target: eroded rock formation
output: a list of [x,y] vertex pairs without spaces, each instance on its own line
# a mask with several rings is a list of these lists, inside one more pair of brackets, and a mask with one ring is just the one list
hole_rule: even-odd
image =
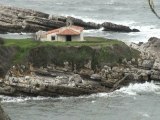
[[104,30],[110,31],[127,32],[136,32],[140,31],[136,29],[131,29],[127,26],[119,25],[111,23],[106,22],[102,24],[98,24],[93,22],[86,22],[80,19],[69,16],[68,17],[60,16],[55,16],[51,15],[41,12],[36,11],[29,9],[24,9],[13,7],[0,5],[0,33],[5,33],[10,32],[14,33],[25,32],[36,32],[40,30],[49,30],[59,28],[65,26],[66,26],[68,20],[72,21],[72,24],[75,25],[83,27],[86,29],[98,29],[102,27],[104,27]]

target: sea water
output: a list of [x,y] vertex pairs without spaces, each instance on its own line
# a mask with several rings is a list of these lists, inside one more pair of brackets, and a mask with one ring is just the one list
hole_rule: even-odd
[[131,84],[127,87],[124,87],[118,90],[111,93],[103,93],[93,94],[88,96],[72,97],[61,97],[57,98],[47,97],[16,97],[18,98],[4,96],[0,96],[2,98],[2,102],[3,106],[13,120],[160,120],[159,110],[160,112],[160,103],[159,105],[160,97],[160,86],[153,82],[147,82],[142,84]]
[[[61,97],[57,98],[47,97],[16,97],[0,96],[2,100],[2,104],[6,112],[8,113],[12,120],[160,120],[160,88],[159,84],[153,82],[149,83],[147,82],[143,84],[131,84],[127,87],[124,87],[114,92],[110,93],[103,93],[95,94],[87,96],[73,97]],[[105,21],[113,22],[119,24],[127,25],[133,28],[138,28],[141,32],[136,33],[132,33],[106,32],[101,29],[97,30],[85,30],[85,36],[97,36],[121,40],[125,42],[146,42],[151,36],[160,37],[160,22],[151,11],[148,5],[148,0],[85,0],[0,0],[0,4],[20,7],[33,9],[55,15],[62,15],[66,16],[69,15],[75,17],[80,18],[86,21],[90,21],[98,23],[102,23]],[[30,37],[32,34],[12,34],[11,33],[4,35],[0,35],[1,37],[16,38],[22,38]],[[160,2],[155,0],[156,4],[155,6],[158,13],[160,13]]]

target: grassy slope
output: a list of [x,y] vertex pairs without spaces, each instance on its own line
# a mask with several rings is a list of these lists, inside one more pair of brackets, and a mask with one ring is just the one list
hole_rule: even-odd
[[[87,41],[79,42],[42,42],[34,41],[30,39],[17,40],[13,39],[6,39],[4,45],[7,46],[18,46],[19,48],[18,52],[15,57],[13,61],[15,62],[13,63],[18,63],[22,61],[26,58],[24,57],[28,55],[31,53],[31,49],[34,50],[34,48],[40,48],[37,50],[42,52],[38,53],[34,52],[34,55],[31,56],[36,56],[36,58],[34,58],[34,61],[45,61],[47,57],[49,59],[53,58],[57,61],[61,63],[66,60],[77,61],[76,63],[83,61],[86,59],[88,59],[92,58],[94,63],[95,64],[102,63],[107,61],[110,62],[115,62],[113,63],[120,62],[118,61],[122,59],[120,58],[125,58],[130,59],[138,55],[137,51],[131,50],[130,51],[129,47],[122,42],[117,40],[112,40],[103,38],[95,37],[86,37],[85,40]],[[69,47],[71,46],[75,46],[83,47],[84,48],[78,50],[74,48],[62,48],[65,47]],[[97,48],[98,46],[99,50],[95,52],[97,53],[92,53],[95,51],[88,48],[89,47],[93,47]],[[82,46],[86,46],[87,48],[85,48]],[[58,48],[53,48],[53,47],[57,47]],[[41,58],[45,57],[44,58],[44,59]],[[92,55],[94,54],[95,56]],[[40,57],[39,59],[37,58]]]
[[68,42],[42,42],[34,41],[30,39],[6,39],[5,46],[14,46],[12,45],[18,46],[22,48],[34,48],[32,47],[43,46],[41,45],[45,46],[49,45],[56,46],[104,46],[102,47],[111,45],[116,44],[122,44],[122,42],[121,41],[108,39],[96,37],[86,37],[85,39],[86,41]]

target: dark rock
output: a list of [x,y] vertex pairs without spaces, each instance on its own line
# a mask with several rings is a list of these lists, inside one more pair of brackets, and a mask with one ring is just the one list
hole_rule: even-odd
[[132,29],[132,32],[140,32],[140,30],[136,29]]
[[51,20],[53,20],[65,22],[67,21],[67,17],[62,16],[58,16],[52,15],[48,18]]
[[59,16],[49,16],[49,14],[44,13],[28,9],[24,9],[6,6],[0,5],[0,33],[4,33],[11,32],[15,33],[23,32],[36,32],[40,30],[45,30],[45,31],[62,27],[66,25],[68,21],[71,21],[73,25],[75,25],[83,27],[86,29],[98,29],[102,27],[104,27],[104,30],[124,32],[139,32],[139,30],[135,29],[130,29],[128,26],[118,25],[112,23],[106,22],[101,25],[93,22],[86,22],[80,19],[68,16],[69,17]]
[[58,28],[62,27],[66,25],[65,23],[57,20],[51,20],[43,18],[37,17],[28,17],[25,21],[28,23],[35,24],[48,27],[49,28],[55,29]]
[[139,30],[137,29],[133,29],[133,30],[127,26],[114,24],[110,22],[105,22],[100,26],[104,27],[104,31],[110,31],[123,32],[139,32]]
[[1,22],[0,20],[0,31],[1,33],[12,32],[10,33],[15,32],[22,32],[23,30],[22,25],[14,24],[10,24],[5,22]]
[[150,77],[151,80],[160,81],[160,72],[158,71],[152,71]]
[[11,66],[12,61],[15,54],[16,54],[17,48],[15,47],[5,47],[0,45],[0,78],[4,77],[8,70]]
[[72,24],[83,27],[86,29],[99,29],[100,28],[100,24],[97,24],[93,22],[84,22],[83,20],[79,19],[69,16],[66,18],[72,21]]

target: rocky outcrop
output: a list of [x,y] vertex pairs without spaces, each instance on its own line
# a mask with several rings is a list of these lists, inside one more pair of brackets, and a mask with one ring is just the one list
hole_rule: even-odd
[[67,19],[71,20],[73,22],[71,23],[77,26],[81,26],[85,28],[86,29],[98,29],[102,26],[99,24],[97,24],[93,22],[84,22],[83,20],[76,18],[68,16]]
[[[6,77],[2,77],[1,81],[0,90],[0,94],[16,96],[30,95],[33,96],[76,96],[89,94],[101,92],[108,92],[114,88],[114,84],[117,84],[117,89],[119,84],[126,85],[121,82],[118,84],[117,82],[125,77],[123,70],[125,70],[125,66],[124,68],[122,64],[122,69],[116,66],[115,63],[120,64],[122,61],[123,57],[127,57],[130,61],[134,56],[136,59],[135,53],[139,55],[139,52],[132,49],[123,43],[118,44],[101,48],[94,48],[87,46],[77,47],[79,46],[73,47],[69,47],[41,46],[33,48],[27,52],[27,55],[24,62],[14,65],[7,70],[9,71],[3,75]],[[121,54],[118,53],[121,52]],[[115,58],[112,57],[115,56]]]
[[[89,47],[54,47],[52,46],[47,48],[43,46],[32,49],[29,53],[28,61],[29,65],[26,64],[22,65],[21,64],[15,65],[9,69],[5,77],[0,79],[0,94],[10,95],[15,96],[26,95],[39,96],[37,95],[46,96],[74,96],[85,95],[93,93],[102,92],[109,92],[118,89],[131,83],[135,83],[139,82],[141,83],[154,80],[160,82],[160,66],[159,62],[160,58],[159,56],[160,46],[160,40],[157,38],[151,38],[147,43],[137,44],[132,44],[131,48],[125,45],[121,46],[114,46],[106,47],[102,49],[96,49]],[[140,52],[132,49],[132,47],[140,51]],[[82,55],[82,52],[84,57],[78,57]]]
[[131,28],[127,26],[114,24],[110,22],[105,22],[101,25],[104,29],[104,31],[110,31],[123,32],[141,32],[137,29],[131,29]]
[[71,21],[73,25],[75,25],[83,27],[86,29],[98,29],[102,27],[106,28],[104,30],[116,31],[121,32],[135,32],[139,31],[135,29],[133,30],[126,26],[118,25],[110,23],[99,24],[92,22],[86,22],[80,19],[69,16],[67,17],[61,16],[57,16],[51,15],[44,13],[28,9],[24,9],[13,7],[0,5],[0,33],[5,33],[10,32],[14,33],[25,32],[36,32],[40,30],[49,30],[59,28],[65,26],[66,26],[67,22],[70,21]]
[[9,118],[7,114],[6,116],[6,114],[2,108],[0,104],[0,120],[10,120],[10,118]]

